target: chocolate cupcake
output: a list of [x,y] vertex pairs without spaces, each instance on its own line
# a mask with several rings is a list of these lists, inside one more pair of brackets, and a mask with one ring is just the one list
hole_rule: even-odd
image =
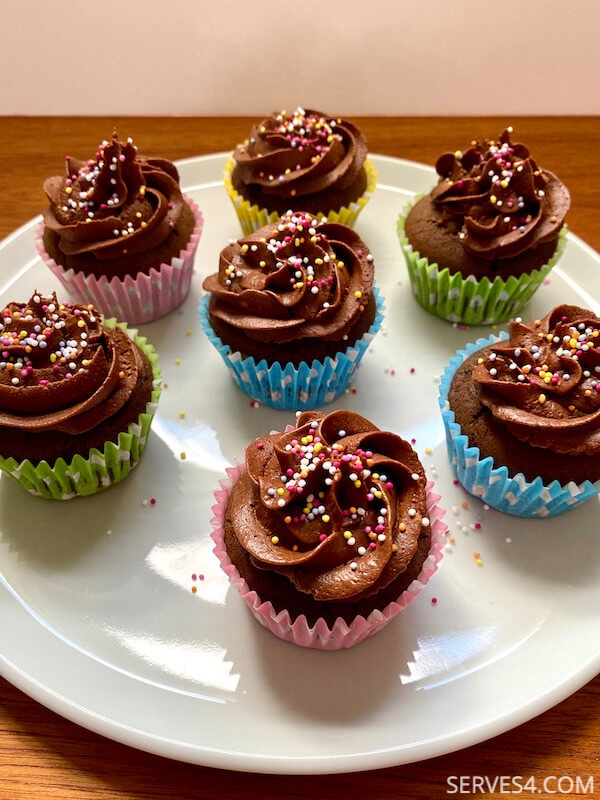
[[428,311],[449,321],[470,324],[489,324],[510,319],[520,311],[540,285],[560,256],[566,235],[564,220],[570,205],[569,192],[557,176],[538,166],[525,145],[511,142],[510,127],[496,140],[474,141],[465,152],[446,153],[437,160],[438,183],[429,194],[416,201],[398,221],[398,230],[416,300]]
[[203,298],[200,310],[203,327],[242,390],[262,403],[285,409],[311,408],[330,402],[346,389],[369,343],[381,325],[383,304],[373,283],[374,262],[368,247],[352,229],[302,212],[291,213],[226,247],[220,253],[219,270],[204,280],[203,287],[209,294]]
[[171,311],[184,300],[189,290],[195,253],[202,229],[202,215],[195,203],[181,193],[177,168],[167,159],[140,156],[130,138],[123,144],[115,133],[111,142],[104,141],[93,158],[86,162],[67,156],[64,175],[47,178],[43,187],[50,203],[43,215],[43,223],[38,233],[38,247],[44,260],[74,298],[83,303],[93,302],[101,312],[131,322],[148,322]]
[[451,362],[441,382],[440,397],[450,456],[460,481],[466,489],[498,509],[522,516],[544,516],[564,512],[600,490],[600,320],[593,312],[576,306],[562,305],[552,310],[541,320],[525,323],[518,319],[510,323],[508,339],[479,341],[462,352]]
[[349,647],[378,631],[418,594],[438,566],[446,530],[420,461],[410,445],[395,434],[382,431],[355,412],[340,410],[329,413],[299,411],[295,428],[260,437],[247,447],[245,464],[231,471],[231,479],[226,488],[217,492],[213,539],[223,568],[257,618],[276,635],[300,645],[325,649]]
[[160,369],[154,349],[133,330],[105,319],[91,306],[59,303],[54,294],[47,298],[36,292],[27,303],[9,303],[0,314],[0,468],[32,493],[55,499],[67,499],[79,495],[92,494],[122,480],[139,461],[143,452],[160,393]]
[[300,210],[351,226],[373,192],[376,184],[376,171],[367,156],[367,142],[361,131],[349,121],[328,116],[317,111],[298,108],[292,113],[282,111],[253,125],[248,139],[236,147],[226,166],[224,176],[225,185],[245,234],[276,220],[288,210]]

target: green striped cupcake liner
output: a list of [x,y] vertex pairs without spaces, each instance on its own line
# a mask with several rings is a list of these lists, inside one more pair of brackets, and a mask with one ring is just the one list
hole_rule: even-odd
[[126,323],[122,323],[113,318],[103,320],[106,327],[118,326],[124,329],[130,338],[146,355],[152,364],[153,376],[153,389],[151,398],[146,407],[146,411],[140,414],[137,421],[129,424],[128,429],[120,433],[117,441],[107,441],[102,450],[93,447],[86,456],[77,454],[69,463],[60,457],[53,463],[43,460],[36,464],[26,459],[20,462],[11,457],[5,458],[0,457],[0,469],[31,494],[49,499],[68,500],[75,497],[92,495],[122,481],[140,461],[145,448],[162,389],[161,372],[158,355],[151,344],[134,329],[128,329]]
[[492,280],[486,277],[478,280],[472,276],[463,277],[461,273],[451,273],[448,268],[440,268],[438,264],[431,263],[410,245],[405,233],[405,220],[412,205],[408,205],[397,219],[397,233],[407,266],[414,297],[421,306],[432,314],[450,322],[468,325],[488,325],[508,321],[519,314],[540,286],[564,252],[567,240],[567,231],[564,225],[559,233],[557,248],[552,258],[542,267],[516,277],[512,276],[505,280],[499,276]]

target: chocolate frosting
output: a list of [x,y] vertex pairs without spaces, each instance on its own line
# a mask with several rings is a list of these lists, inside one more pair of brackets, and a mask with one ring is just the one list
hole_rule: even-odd
[[511,142],[510,135],[513,129],[508,128],[500,136],[497,142],[492,140],[474,141],[466,152],[446,153],[437,160],[436,168],[441,180],[431,193],[432,203],[453,218],[461,228],[459,236],[466,251],[483,259],[510,258],[538,245],[556,239],[570,205],[570,194],[559,179],[549,171],[540,169],[524,145]]
[[138,380],[139,360],[137,349],[122,329],[103,326],[100,314],[90,305],[59,304],[55,294],[48,298],[35,293],[27,303],[10,302],[0,314],[0,425],[34,433],[49,430],[73,434],[85,433],[118,411],[129,399]]
[[44,183],[44,190],[51,204],[43,214],[45,227],[59,237],[58,248],[67,256],[88,255],[101,262],[150,251],[162,245],[177,227],[183,214],[189,213],[179,185],[179,175],[173,163],[165,159],[140,156],[130,138],[123,144],[115,133],[111,142],[103,141],[94,158],[86,162],[67,156],[64,176],[49,177]]
[[487,348],[485,356],[473,371],[473,377],[479,387],[481,401],[510,432],[533,445],[561,453],[600,453],[600,319],[590,311],[573,305],[561,305],[549,312],[543,319],[527,324],[519,320],[509,323],[509,340]]
[[233,489],[228,508],[236,536],[257,567],[278,572],[288,577],[297,589],[325,601],[355,601],[376,593],[405,571],[417,549],[418,536],[429,526],[426,507],[426,478],[418,457],[409,444],[394,433],[383,432],[362,416],[348,410],[338,410],[327,414],[320,412],[299,412],[296,427],[286,432],[260,437],[247,447],[246,470]]
[[367,153],[366,138],[353,124],[344,119],[328,117],[317,111],[298,108],[292,114],[281,111],[253,126],[248,140],[236,147],[233,155],[238,176],[244,184],[258,186],[264,195],[287,198],[295,198],[331,190],[343,192],[354,184],[363,168]]
[[302,212],[289,213],[281,220],[229,245],[221,251],[218,272],[206,278],[203,283],[203,288],[211,293],[210,312],[212,316],[243,332],[253,340],[280,343],[307,338],[342,341],[363,313],[367,300],[371,297],[374,269],[372,256],[367,246],[353,230],[341,224],[328,222]]

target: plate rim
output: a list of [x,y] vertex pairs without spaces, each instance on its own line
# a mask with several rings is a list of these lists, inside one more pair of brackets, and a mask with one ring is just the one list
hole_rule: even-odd
[[[90,708],[86,708],[41,682],[0,651],[0,675],[37,702],[73,722],[110,739],[157,755],[206,766],[259,773],[304,774],[342,773],[377,769],[416,762],[450,753],[479,743],[513,728],[545,712],[580,689],[600,672],[600,650],[552,689],[541,693],[528,704],[481,724],[470,726],[451,736],[433,737],[425,741],[344,755],[304,756],[288,756],[274,755],[266,759],[264,755],[225,750],[159,736],[152,732],[134,728],[120,721],[105,717]],[[200,162],[216,166],[229,155],[231,151],[220,151],[173,161],[182,172],[182,186],[185,192],[185,171]],[[418,170],[431,177],[435,175],[435,168],[423,163],[370,152],[375,166],[386,164]],[[42,218],[41,214],[27,221],[0,242],[0,260],[6,248],[29,234]],[[580,237],[570,231],[567,236],[590,257],[600,263],[600,255]],[[0,571],[0,593],[11,593]],[[60,639],[63,646],[70,647],[64,639]],[[19,274],[32,267],[29,263]],[[78,651],[85,657],[90,658],[84,651]],[[23,602],[16,602],[19,607],[24,608]],[[410,195],[413,190],[401,189]],[[35,251],[32,238],[32,257]],[[450,737],[454,743],[448,747]]]

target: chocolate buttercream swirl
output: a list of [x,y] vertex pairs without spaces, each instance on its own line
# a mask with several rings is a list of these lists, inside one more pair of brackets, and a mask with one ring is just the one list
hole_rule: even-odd
[[589,310],[570,305],[561,305],[549,312],[543,319],[527,324],[519,320],[509,323],[509,340],[486,349],[486,355],[474,369],[473,378],[479,385],[481,401],[510,432],[534,445],[561,453],[600,453],[600,319]]
[[497,142],[492,140],[474,141],[466,152],[446,153],[439,158],[435,167],[441,179],[431,194],[433,203],[462,225],[459,236],[465,249],[473,255],[488,259],[512,257],[540,244],[556,239],[570,205],[569,191],[553,173],[539,168],[526,147],[519,143],[511,143],[510,136],[512,129],[508,128],[500,136]]
[[115,133],[111,142],[103,141],[93,159],[81,161],[71,157],[66,158],[65,175],[48,178],[44,183],[44,189],[51,205],[43,214],[45,227],[58,235],[60,251],[68,256],[86,254],[103,261],[148,251],[160,246],[177,226],[184,210],[185,202],[180,189],[178,172],[173,163],[165,159],[141,157],[130,138],[123,144]]
[[258,186],[265,195],[287,198],[295,198],[331,190],[343,192],[354,184],[363,168],[367,153],[366,138],[353,124],[343,119],[328,117],[317,111],[297,108],[292,114],[282,111],[254,125],[248,140],[237,146],[233,154],[238,174],[244,184]]
[[210,315],[241,331],[252,340],[280,343],[306,338],[342,341],[360,317],[372,292],[374,268],[372,254],[359,236],[346,226],[321,220],[302,212],[289,213],[279,221],[228,245],[220,254],[219,271],[205,279],[202,287],[211,293]]
[[139,362],[135,347],[123,329],[104,327],[99,313],[91,305],[59,304],[54,294],[48,298],[35,293],[27,303],[10,302],[0,314],[0,425],[35,432],[50,430],[73,434],[87,432],[116,412],[127,402],[138,380]]
[[418,458],[409,444],[394,433],[384,432],[354,412],[339,410],[331,413],[305,412],[298,414],[296,427],[285,432],[259,437],[246,450],[246,471],[235,485],[230,502],[231,519],[238,539],[257,567],[285,574],[299,590],[325,601],[355,601],[381,590],[406,569],[416,551],[419,536],[429,525],[426,506],[426,477]]

